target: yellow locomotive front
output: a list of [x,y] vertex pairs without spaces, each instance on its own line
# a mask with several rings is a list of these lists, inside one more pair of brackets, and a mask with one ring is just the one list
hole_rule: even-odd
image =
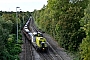
[[47,51],[47,47],[46,40],[44,37],[36,37],[36,39],[37,49],[41,51]]

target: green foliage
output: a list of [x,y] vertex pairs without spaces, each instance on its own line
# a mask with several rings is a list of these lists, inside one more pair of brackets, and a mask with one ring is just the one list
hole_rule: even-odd
[[[3,27],[5,27],[9,29],[7,30],[11,30],[10,33],[15,33],[16,31],[16,16],[15,18],[14,14],[10,14],[4,13],[2,15],[2,19],[6,21],[6,22],[3,23]],[[4,24],[9,24],[7,26]],[[8,26],[9,26],[10,27],[8,27]]]
[[18,44],[23,44],[23,41],[19,39],[18,42]]
[[[14,15],[14,13],[9,14],[11,13],[3,13],[2,11],[2,15],[0,17],[0,60],[15,60],[15,59],[19,60],[18,54],[21,52],[21,47],[20,46],[22,45],[18,44],[20,45],[16,45],[16,34],[14,34],[16,31],[16,15]],[[19,38],[22,39],[20,38],[22,38],[21,34]],[[19,43],[22,43],[21,39],[20,41]],[[20,24],[20,23],[19,22],[19,24]]]
[[[0,58],[3,58],[1,57],[4,50],[5,50],[5,45],[7,44],[4,44],[8,41],[5,40],[7,39],[9,34],[9,30],[7,30],[7,29],[3,27],[3,23],[6,21],[1,18],[3,17],[0,17]],[[6,25],[7,25],[7,24],[6,23]],[[5,43],[5,41],[6,41],[6,42]]]
[[81,59],[84,60],[90,60],[90,56],[89,58],[90,54],[90,37],[87,36],[87,37],[83,39],[81,46],[80,44],[80,49]]
[[81,22],[81,25],[84,26],[80,28],[84,30],[85,30],[86,34],[86,39],[85,37],[80,45],[80,51],[81,59],[84,60],[90,60],[90,3],[89,3],[87,8],[85,10],[84,16],[85,15],[80,22]]
[[31,15],[31,13],[27,11],[28,12],[21,12],[19,13],[20,12],[17,13],[18,19],[17,17],[18,21],[18,27],[19,31],[18,34],[19,32],[18,37],[18,45],[16,42],[16,33],[17,29],[16,31],[17,23],[16,16],[16,12],[4,12],[0,11],[0,60],[19,60],[19,56],[18,55],[21,51],[21,44],[24,42],[22,40],[21,29],[26,21],[29,19],[29,15]]
[[82,40],[86,35],[84,30],[80,29],[80,27],[81,27],[79,22],[84,15],[84,8],[85,8],[87,4],[87,0],[85,1],[78,1],[75,3],[70,3],[69,0],[57,0],[59,1],[55,0],[48,0],[48,3],[45,7],[45,4],[41,10],[35,10],[33,15],[34,15],[36,23],[37,23],[37,27],[38,25],[40,29],[48,33],[54,37],[63,48],[64,46],[64,48],[69,50],[70,51],[77,51],[79,47],[79,45],[82,41]]

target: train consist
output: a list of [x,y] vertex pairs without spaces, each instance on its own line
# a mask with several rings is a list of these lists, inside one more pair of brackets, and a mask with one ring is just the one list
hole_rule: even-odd
[[29,26],[31,22],[32,18],[31,16],[24,26],[23,31],[24,35],[29,39],[27,40],[31,40],[30,41],[37,51],[42,51],[46,52],[48,50],[47,41],[46,43],[46,38],[44,38],[42,33],[38,31],[37,32],[35,31],[31,32],[33,31],[29,31],[33,29],[29,29]]

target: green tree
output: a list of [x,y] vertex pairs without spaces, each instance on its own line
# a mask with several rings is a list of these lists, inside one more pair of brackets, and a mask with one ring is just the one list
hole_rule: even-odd
[[[3,59],[6,60],[6,59],[8,55],[5,54],[9,52],[4,53],[6,52],[4,51],[8,51],[6,50],[6,46],[7,40],[5,39],[7,39],[9,34],[9,30],[3,27],[5,20],[2,19],[2,17],[0,17],[0,59],[3,60]],[[7,24],[6,25],[7,27]],[[9,26],[8,25],[8,27],[9,27]]]
[[80,30],[80,24],[79,22],[84,15],[84,10],[86,7],[88,0],[84,1],[86,0],[78,1],[80,0],[77,0],[77,2],[70,3],[70,0],[57,0],[59,1],[55,0],[48,0],[48,4],[45,6],[40,10],[36,10],[34,14],[35,19],[36,19],[35,21],[37,22],[37,26],[41,27],[39,28],[45,31],[55,38],[61,46],[71,51],[76,50],[74,51],[78,50],[79,45],[82,41],[82,38],[85,37],[85,32],[82,30]]
[[87,8],[85,10],[84,16],[85,15],[80,22],[81,22],[81,25],[84,26],[80,28],[84,30],[85,30],[86,34],[86,39],[85,37],[80,45],[80,51],[81,59],[84,60],[90,60],[90,56],[89,58],[90,54],[90,3],[89,3]]

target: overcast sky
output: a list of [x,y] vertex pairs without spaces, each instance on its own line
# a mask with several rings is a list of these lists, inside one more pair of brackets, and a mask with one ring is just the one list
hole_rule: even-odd
[[35,9],[39,10],[40,9],[44,6],[42,5],[46,5],[47,4],[47,0],[0,0],[0,12],[1,10],[4,11],[16,11],[16,6],[17,7],[21,7],[17,9],[18,10],[22,9],[20,10],[24,11],[30,11],[31,12]]

